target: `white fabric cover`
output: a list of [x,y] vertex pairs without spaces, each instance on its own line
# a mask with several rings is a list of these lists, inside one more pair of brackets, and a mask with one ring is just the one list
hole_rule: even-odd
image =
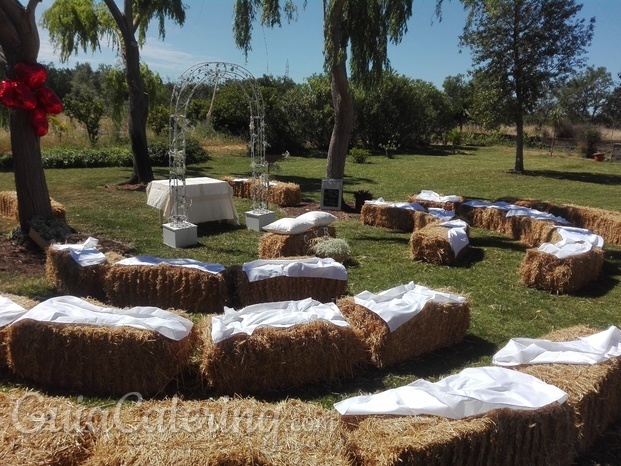
[[318,320],[324,320],[341,327],[350,326],[334,303],[323,304],[311,298],[297,301],[286,301],[256,304],[246,307],[239,311],[226,307],[223,315],[212,317],[212,339],[215,344],[233,335],[241,333],[251,335],[258,327],[266,327],[285,328]]
[[439,208],[438,208],[431,207],[427,209],[429,214],[430,214],[439,219],[442,221],[447,221],[451,220],[455,217],[455,213],[452,211],[447,210]]
[[558,246],[562,242],[563,244],[568,243],[577,243],[582,242],[591,244],[595,247],[602,248],[604,245],[604,239],[600,236],[584,228],[561,226],[557,226],[556,229],[559,234],[563,239],[560,242],[554,243]]
[[343,280],[347,280],[347,272],[344,266],[340,263],[331,258],[308,258],[306,259],[259,260],[248,262],[243,264],[242,268],[250,282],[281,276],[294,277],[310,277]]
[[117,262],[113,265],[118,266],[148,266],[167,265],[181,267],[194,268],[206,272],[215,274],[221,272],[226,269],[223,265],[216,263],[206,263],[191,259],[164,259],[151,256],[137,256],[135,257],[127,258]]
[[538,247],[538,251],[550,254],[560,259],[565,259],[577,255],[586,253],[592,249],[592,245],[589,243],[569,243],[563,244],[560,242],[555,244],[547,243],[543,243]]
[[621,356],[621,329],[611,325],[607,330],[576,340],[561,342],[553,342],[545,339],[513,338],[500,350],[493,357],[493,364],[503,366],[515,366],[523,364],[597,364],[609,359]]
[[507,212],[507,217],[516,216],[527,216],[534,219],[541,220],[546,220],[564,224],[569,224],[569,221],[561,217],[555,216],[549,213],[539,211],[539,210],[508,203],[504,201],[499,201],[492,203],[481,200],[471,200],[464,203],[464,205],[476,208],[496,208]]
[[456,257],[460,253],[462,249],[468,246],[469,242],[467,231],[468,226],[466,222],[457,218],[456,220],[447,221],[440,224],[442,226],[448,229],[447,233],[449,242]]
[[431,301],[438,303],[462,303],[467,300],[463,297],[448,293],[436,291],[423,286],[414,284],[414,282],[388,289],[377,294],[368,291],[364,291],[354,296],[354,300],[356,304],[366,307],[370,310],[375,313],[386,322],[391,332],[393,332],[420,312],[427,303]]
[[455,419],[460,419],[481,414],[493,409],[506,408],[525,410],[534,410],[555,402],[562,403],[569,397],[565,392],[530,375],[516,371],[499,367],[466,368],[458,374],[447,377],[435,383],[420,379],[408,385],[373,395],[366,395],[349,398],[335,404],[335,409],[342,415],[432,415]]
[[402,208],[402,209],[426,212],[428,211],[424,207],[417,203],[399,202],[389,202],[380,197],[376,200],[366,200],[364,204],[369,204],[388,207]]
[[312,211],[299,215],[297,218],[298,221],[310,221],[314,227],[322,227],[327,226],[334,222],[337,218],[336,216],[330,213],[321,211]]
[[88,266],[100,264],[106,262],[106,258],[104,254],[97,249],[98,240],[90,236],[84,243],[76,244],[54,244],[50,246],[56,250],[68,250],[72,258],[81,266]]
[[6,297],[0,295],[0,328],[4,327],[20,317],[27,312],[23,307],[14,302],[10,299]]
[[278,234],[295,235],[304,233],[314,226],[312,220],[300,220],[297,218],[282,218],[263,227],[263,230],[269,232]]
[[173,340],[181,340],[189,334],[193,325],[191,321],[173,313],[154,307],[135,307],[128,309],[106,308],[92,304],[74,296],[62,296],[49,299],[39,304],[12,322],[29,319],[41,322],[76,324],[84,324],[111,327],[118,327],[125,326],[139,329],[155,331]]
[[438,202],[460,202],[460,197],[456,195],[448,195],[442,196],[435,192],[431,190],[422,190],[415,198],[419,200],[424,200]]

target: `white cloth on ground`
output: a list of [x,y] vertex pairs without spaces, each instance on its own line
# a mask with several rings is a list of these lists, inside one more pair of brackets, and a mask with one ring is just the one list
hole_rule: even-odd
[[164,259],[151,256],[138,256],[136,257],[127,258],[117,262],[113,265],[124,266],[147,266],[168,265],[178,267],[183,267],[192,268],[211,273],[216,274],[226,269],[223,265],[216,263],[206,263],[191,259]]
[[395,331],[402,325],[410,320],[421,311],[428,302],[432,301],[438,303],[462,303],[467,300],[463,297],[448,293],[436,291],[423,286],[414,284],[414,282],[410,282],[381,292],[377,294],[368,291],[364,291],[354,296],[354,300],[356,304],[366,307],[370,310],[375,313],[386,322],[391,332]]
[[341,280],[347,280],[347,269],[340,263],[331,258],[308,258],[306,259],[261,260],[257,260],[244,263],[242,268],[250,282],[282,276],[293,277],[300,277],[321,278]]
[[242,333],[250,335],[259,327],[268,327],[285,328],[300,324],[308,323],[318,320],[323,320],[341,327],[348,327],[349,325],[336,305],[332,303],[323,304],[311,298],[297,301],[286,301],[267,303],[262,303],[248,306],[239,311],[226,307],[223,315],[212,317],[212,339],[215,344],[233,335]]
[[415,198],[419,200],[424,200],[438,202],[460,202],[460,197],[456,195],[449,195],[441,196],[437,193],[431,190],[422,190]]
[[556,243],[557,247],[562,242],[563,244],[570,243],[575,243],[582,242],[591,244],[595,247],[602,248],[604,245],[604,239],[600,236],[584,228],[561,226],[556,226],[556,230],[562,238],[562,240]]
[[492,360],[493,364],[503,366],[515,366],[523,364],[597,364],[612,358],[621,356],[621,330],[615,326],[611,326],[606,330],[586,337],[582,337],[576,340],[561,342],[553,342],[545,339],[513,338],[501,349],[494,355]]
[[73,296],[62,296],[49,299],[37,305],[18,318],[14,322],[27,319],[43,322],[73,324],[81,324],[103,326],[114,328],[124,326],[144,330],[155,331],[173,340],[181,340],[189,334],[193,324],[190,320],[176,314],[154,307],[149,306],[135,307],[128,309],[106,308],[98,306]]
[[0,328],[4,327],[20,317],[27,312],[27,310],[10,299],[6,297],[0,295]]
[[50,246],[56,250],[68,250],[72,258],[81,266],[90,266],[100,264],[106,262],[106,258],[104,254],[97,249],[98,241],[96,238],[90,237],[85,240],[85,243],[77,244],[54,244]]
[[513,370],[499,367],[466,368],[458,374],[447,377],[435,383],[420,379],[408,385],[376,394],[353,397],[334,404],[335,409],[342,415],[432,415],[455,419],[461,419],[499,408],[507,408],[523,410],[534,410],[555,402],[562,403],[567,399],[568,395],[557,387],[547,384],[533,376]]

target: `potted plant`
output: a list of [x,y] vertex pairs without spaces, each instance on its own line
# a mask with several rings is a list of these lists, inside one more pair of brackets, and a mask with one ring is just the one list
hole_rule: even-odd
[[374,199],[372,193],[367,190],[361,189],[354,192],[355,204],[355,212],[360,213],[365,201]]

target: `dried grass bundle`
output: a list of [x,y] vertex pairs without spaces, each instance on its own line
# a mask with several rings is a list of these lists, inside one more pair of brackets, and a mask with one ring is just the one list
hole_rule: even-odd
[[332,302],[346,293],[348,281],[328,278],[306,277],[295,277],[281,276],[250,282],[241,267],[235,267],[227,276],[232,297],[232,305],[236,307],[243,307],[258,303],[306,299],[310,297],[322,303]]
[[544,465],[569,464],[574,438],[571,427],[572,419],[570,410],[564,405],[553,404],[535,411],[500,409],[491,411],[481,416],[458,420],[427,416],[409,416],[401,417],[373,416],[355,419],[352,423],[346,416],[343,421],[349,424],[348,441],[355,464],[393,466],[405,464],[416,465],[468,465],[477,466],[482,464],[495,465],[501,464],[524,465],[540,464]]
[[574,292],[582,288],[586,283],[597,280],[601,272],[604,260],[604,252],[599,248],[593,248],[585,253],[571,256],[567,258],[560,259],[551,254],[532,248],[527,250],[519,271],[522,283],[527,286],[557,294],[565,294]]
[[184,370],[196,345],[196,335],[194,329],[189,336],[179,341],[170,340],[157,332],[125,327],[116,328],[88,325],[40,322],[27,319],[8,326],[6,339],[9,368],[18,376],[49,386],[75,390],[84,393],[107,395],[121,395],[134,391],[146,396],[156,395]]
[[439,265],[455,265],[459,260],[465,256],[468,250],[468,246],[464,247],[456,257],[451,245],[448,236],[449,229],[437,223],[431,223],[420,230],[412,233],[410,240],[411,258],[415,260],[427,262]]
[[409,232],[415,231],[424,227],[428,224],[439,220],[435,217],[428,213],[395,207],[372,204],[366,203],[361,210],[361,220],[365,225],[376,226]]
[[339,309],[351,326],[357,332],[368,352],[372,364],[380,368],[390,367],[446,347],[450,347],[459,343],[463,340],[469,327],[470,319],[470,303],[439,303],[429,302],[417,315],[394,331],[390,332],[388,324],[375,313],[363,306],[355,304],[354,298],[343,298],[336,303]]
[[[0,216],[13,219],[19,222],[18,201],[16,191],[2,191],[0,194]],[[52,199],[50,199],[52,211],[52,217],[63,222],[66,222],[66,211],[63,205]]]
[[522,199],[513,202],[517,205],[528,207],[547,212],[565,218],[574,226],[587,229],[603,237],[606,242],[617,245],[621,245],[621,213],[602,209],[574,205],[568,204],[564,205],[560,205],[545,201],[530,199]]
[[505,234],[506,216],[507,212],[503,210],[495,208],[474,207],[463,204],[457,205],[456,215],[465,221],[471,226],[498,232]]
[[305,233],[293,235],[286,235],[274,233],[267,233],[261,236],[259,243],[259,259],[275,259],[289,257],[307,256],[312,254],[312,240],[316,238],[325,236],[334,238],[336,235],[336,229],[331,225],[326,227],[315,227],[310,229]]
[[200,375],[205,384],[222,394],[253,394],[279,391],[311,384],[337,381],[351,378],[358,373],[368,360],[361,341],[351,327],[342,327],[320,320],[285,328],[261,327],[255,330],[252,335],[236,334],[214,345],[211,334],[211,318],[203,318],[198,325],[202,350],[200,366]]
[[518,241],[531,247],[537,247],[546,242],[555,243],[561,240],[562,238],[555,228],[559,224],[546,220],[541,220],[526,216],[513,216],[511,217],[506,217],[506,222],[502,232],[513,239]]
[[170,400],[148,402],[135,406],[124,407],[117,416],[120,427],[112,425],[105,434],[101,434],[90,457],[82,466],[112,466],[139,465],[162,466],[178,465],[189,466],[220,465],[234,466],[251,465],[289,465],[310,466],[325,465],[344,466],[352,464],[347,457],[343,428],[335,412],[326,410],[316,405],[295,400],[267,403],[245,398],[219,398],[214,400],[184,401],[174,398]]
[[226,181],[233,189],[233,196],[241,198],[250,198],[249,191],[249,180],[236,180],[236,178],[228,176],[225,176],[220,178],[222,181]]
[[86,266],[82,266],[75,261],[68,250],[57,250],[51,247],[46,249],[46,277],[54,286],[63,293],[83,297],[92,297],[101,301],[106,301],[105,283],[107,274],[112,264],[124,258],[117,253],[110,251],[105,253],[107,261],[101,264]]
[[458,205],[464,202],[463,197],[459,196],[459,201],[444,201],[446,202],[427,200],[417,199],[417,194],[413,194],[408,196],[407,202],[412,203],[417,203],[427,209],[432,208],[438,208],[449,211],[455,211]]
[[163,264],[154,266],[117,265],[110,267],[105,280],[105,291],[109,302],[119,307],[146,305],[156,306],[164,309],[173,308],[195,313],[205,312],[212,313],[222,313],[227,297],[226,283],[222,274],[215,274],[192,268],[174,266]]
[[289,207],[298,206],[301,202],[301,190],[299,185],[294,183],[277,182],[275,185],[269,187],[268,203],[283,207]]
[[[536,377],[565,391],[569,396],[567,403],[574,413],[577,441],[576,448],[578,455],[586,453],[605,432],[609,426],[618,421],[621,417],[621,358],[614,358],[604,363],[593,365],[550,364],[539,364],[518,367],[518,370]],[[597,331],[584,326],[577,326],[550,333],[542,338],[554,341],[570,341],[596,333]]]
[[46,396],[38,393],[24,390],[12,390],[0,393],[0,419],[1,427],[0,456],[3,465],[20,466],[79,466],[90,455],[95,441],[95,437],[89,424],[75,417],[81,406],[64,399]]

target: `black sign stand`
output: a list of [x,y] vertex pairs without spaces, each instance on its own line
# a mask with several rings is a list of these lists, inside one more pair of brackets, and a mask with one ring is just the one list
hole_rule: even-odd
[[321,209],[332,210],[341,210],[342,195],[343,189],[343,179],[323,179],[321,189]]

